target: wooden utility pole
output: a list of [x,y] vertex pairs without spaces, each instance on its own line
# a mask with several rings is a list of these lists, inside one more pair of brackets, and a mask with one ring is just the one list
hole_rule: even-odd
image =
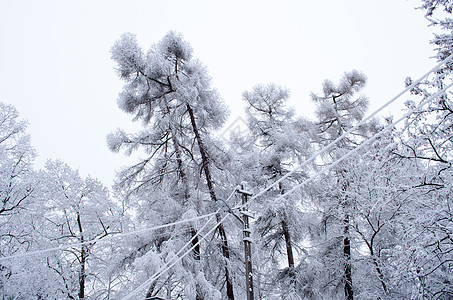
[[251,251],[251,232],[249,228],[249,214],[247,206],[247,197],[252,195],[251,193],[244,190],[244,185],[241,185],[241,190],[238,192],[242,194],[242,204],[243,206],[240,212],[242,215],[244,228],[243,231],[243,237],[245,256],[245,263],[246,285],[246,290],[247,300],[254,300],[253,291],[253,276],[252,272]]

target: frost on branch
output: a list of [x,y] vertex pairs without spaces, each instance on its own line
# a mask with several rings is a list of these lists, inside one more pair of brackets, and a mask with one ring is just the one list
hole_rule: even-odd
[[123,144],[127,142],[129,140],[127,137],[125,132],[119,129],[114,133],[110,133],[107,137],[107,144],[109,149],[113,152],[114,152],[118,153],[120,150]]
[[[146,156],[120,173],[115,188],[123,193],[127,203],[138,203],[133,207],[137,214],[137,223],[150,224],[159,224],[181,220],[191,215],[195,216],[209,212],[211,208],[203,202],[208,196],[216,200],[212,177],[218,176],[210,166],[219,152],[210,136],[212,130],[220,127],[226,121],[227,111],[216,90],[211,87],[211,81],[204,66],[197,60],[192,58],[192,49],[179,33],[169,32],[161,41],[151,46],[144,57],[133,36],[125,35],[112,48],[113,59],[118,63],[121,77],[125,83],[118,100],[119,107],[127,113],[132,114],[135,120],[140,120],[144,129],[137,133],[125,133],[120,130],[108,136],[109,149],[116,152],[124,149],[129,154],[140,148]],[[155,251],[162,254],[175,253],[192,237],[194,246],[192,254],[183,259],[181,264],[175,265],[175,275],[170,275],[168,280],[179,283],[184,288],[184,298],[195,299],[196,294],[201,295],[206,294],[205,300],[215,298],[210,291],[193,280],[204,262],[200,262],[203,251],[203,245],[196,245],[198,225],[198,221],[171,229],[161,229],[165,234],[161,236],[153,236],[153,246],[145,251]],[[222,255],[227,257],[229,251],[223,225],[218,230],[222,236]],[[223,284],[209,279],[215,293]],[[223,268],[218,269],[223,270],[226,282],[231,282],[230,274]],[[232,285],[227,284],[228,294],[233,294]],[[200,181],[200,175],[204,173],[207,183]],[[205,185],[209,189],[209,195],[201,187]],[[182,232],[176,235],[173,230]],[[159,285],[154,288],[163,290]]]
[[329,80],[324,81],[322,88],[322,95],[311,94],[312,101],[317,102],[316,114],[319,121],[320,130],[323,131],[323,135],[330,136],[329,139],[333,137],[337,137],[352,127],[354,123],[359,122],[364,116],[369,103],[367,97],[360,95],[354,99],[354,95],[362,89],[366,83],[366,76],[358,71],[354,70],[344,74],[337,86]]
[[133,75],[139,70],[143,68],[144,63],[143,58],[143,54],[141,49],[138,45],[135,35],[128,33],[124,33],[121,37],[114,45],[111,50],[112,58],[114,60],[118,63],[118,73],[122,79],[129,79]]
[[453,8],[453,4],[451,0],[422,0],[423,5],[419,8],[421,8],[426,10],[426,16],[430,17],[433,15],[434,11],[443,6],[443,10],[446,12],[451,14]]
[[169,58],[174,58],[178,60],[189,61],[192,56],[192,49],[189,43],[183,40],[182,36],[171,30],[161,41],[158,45],[158,51],[161,52],[164,57]]
[[347,93],[351,94],[351,93],[360,91],[365,85],[367,80],[366,76],[362,73],[361,73],[356,70],[352,70],[351,72],[347,72],[344,76],[340,82],[339,90],[343,92],[343,93]]
[[123,90],[119,95],[118,106],[127,113],[136,115],[134,120],[141,120],[145,125],[151,123],[155,115],[160,116],[183,113],[187,105],[191,106],[195,113],[200,128],[207,126],[218,128],[225,122],[227,109],[220,100],[219,96],[215,90],[211,88],[210,78],[207,73],[206,69],[198,60],[192,59],[192,49],[188,43],[184,41],[181,35],[170,31],[161,41],[150,48],[145,57],[134,36],[130,34],[123,35],[112,48],[112,57],[117,63],[120,76],[125,82]]
[[328,80],[324,81],[322,86],[324,97],[327,97],[332,94],[345,97],[349,97],[360,90],[365,86],[367,79],[365,75],[355,70],[350,71],[352,72],[345,72],[338,85],[335,85],[332,81]]

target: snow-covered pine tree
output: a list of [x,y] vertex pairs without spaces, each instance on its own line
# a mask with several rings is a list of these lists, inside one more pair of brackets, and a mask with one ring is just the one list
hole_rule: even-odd
[[[242,161],[247,164],[248,182],[254,189],[259,190],[275,182],[287,174],[291,169],[295,165],[310,153],[310,131],[313,125],[306,120],[296,117],[291,109],[286,106],[289,94],[286,89],[273,84],[255,86],[252,91],[243,93],[243,99],[246,103],[246,113],[249,132],[245,145],[241,151]],[[262,292],[267,290],[268,296],[274,294],[283,299],[291,298],[300,293],[298,281],[296,256],[294,248],[303,237],[303,215],[299,207],[300,201],[300,194],[292,195],[279,200],[275,200],[290,189],[292,184],[299,182],[306,177],[305,170],[300,170],[281,182],[252,205],[258,212],[257,220],[253,223],[261,253],[260,265],[262,277]],[[251,155],[256,157],[252,160],[248,159]],[[281,269],[283,260],[285,268]]]
[[[109,136],[109,147],[116,152],[125,147],[130,154],[137,149],[143,149],[147,157],[131,167],[125,169],[119,174],[117,188],[126,191],[128,196],[135,199],[141,205],[134,208],[137,215],[148,225],[178,220],[210,212],[215,208],[218,192],[212,172],[213,162],[210,153],[210,131],[219,128],[226,119],[227,111],[215,90],[211,89],[209,77],[204,66],[197,60],[192,57],[192,48],[178,33],[169,32],[160,42],[156,44],[145,54],[138,45],[135,36],[126,33],[112,48],[112,58],[117,62],[119,75],[126,82],[118,102],[121,109],[142,121],[144,129],[136,134],[126,134],[121,131]],[[228,299],[234,299],[233,282],[228,265],[230,257],[230,251],[223,223],[217,229],[220,239],[220,254],[223,258],[223,265],[209,271],[213,274],[209,285],[205,275],[207,265],[199,246],[194,249],[192,257],[195,262],[184,260],[181,266],[191,276],[177,276],[173,280],[188,298],[206,299],[214,297],[224,286]],[[149,238],[140,245],[130,257],[142,256],[150,251],[165,260],[165,256],[175,252],[191,237],[196,244],[198,223],[184,227],[182,236],[175,231]],[[155,282],[149,288],[148,295],[156,295],[163,292],[164,287]],[[206,195],[212,200],[207,202]],[[152,218],[152,214],[160,217]],[[199,177],[203,174],[204,181]]]
[[[346,299],[353,299],[354,295],[352,269],[350,224],[351,220],[351,200],[348,194],[349,185],[347,163],[341,163],[330,175],[324,178],[325,194],[321,198],[324,208],[325,214],[323,218],[327,235],[334,234],[335,238],[329,238],[322,261],[332,269],[328,273],[333,277],[328,279],[327,285],[338,286],[341,282],[344,286],[344,294]],[[344,74],[337,86],[329,80],[324,81],[321,95],[311,94],[312,99],[317,105],[316,111],[319,143],[321,148],[327,145],[362,120],[369,101],[363,96],[355,97],[356,93],[362,89],[366,83],[366,76],[355,70]],[[346,137],[329,150],[323,159],[326,164],[339,158],[358,143],[366,134],[369,126],[362,126],[358,131]],[[327,224],[331,221],[335,222],[334,233],[327,232]],[[342,271],[336,269],[335,265],[342,266]]]

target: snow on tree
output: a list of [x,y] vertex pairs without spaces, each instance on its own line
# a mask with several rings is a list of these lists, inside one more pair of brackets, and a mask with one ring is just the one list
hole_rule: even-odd
[[[129,154],[138,149],[143,149],[147,156],[135,165],[125,169],[120,173],[117,188],[126,192],[130,199],[134,199],[140,205],[134,208],[139,216],[159,215],[159,219],[153,218],[146,224],[153,224],[173,221],[213,211],[219,191],[213,176],[214,156],[211,144],[210,131],[220,128],[226,119],[227,111],[216,91],[210,87],[210,79],[204,66],[197,60],[192,58],[192,47],[176,32],[170,32],[144,55],[133,34],[126,34],[112,47],[112,58],[118,63],[118,72],[125,84],[118,101],[119,107],[143,123],[144,129],[136,134],[127,134],[121,131],[108,137],[109,147],[115,152],[124,147]],[[171,280],[193,299],[195,294],[198,299],[207,297],[205,288],[207,280],[203,276],[206,266],[206,262],[198,246],[193,250],[192,262],[186,260],[187,270],[192,276],[178,277]],[[164,257],[176,253],[189,238],[193,238],[193,244],[197,242],[199,224],[190,224],[183,228],[185,232],[182,236],[170,231],[159,238],[151,238],[139,247],[149,249],[142,252],[144,256],[148,250]],[[228,265],[230,251],[223,223],[218,228],[220,253],[216,254],[223,256],[223,267],[210,268],[217,277],[223,268],[223,280],[211,280],[219,291],[225,283],[228,299],[234,299],[233,280]],[[148,291],[149,295],[163,295],[165,287],[154,282]],[[200,174],[204,174],[204,180],[200,179]],[[213,201],[206,201],[206,196]]]
[[[413,299],[424,298],[449,299],[453,296],[452,281],[452,258],[451,253],[453,249],[452,237],[451,206],[452,150],[453,102],[449,93],[442,93],[415,111],[406,122],[401,141],[403,148],[394,153],[400,157],[417,164],[419,168],[419,178],[414,181],[413,185],[417,192],[417,206],[422,213],[413,213],[413,224],[406,232],[407,238],[411,241],[406,249],[402,249],[400,257],[405,257],[405,262],[398,265],[409,266],[408,270],[398,270],[406,275],[414,284]],[[450,17],[452,6],[450,1],[434,1],[424,0],[421,8],[426,9],[426,15],[433,25],[439,27],[445,33],[436,33],[431,43],[436,45],[437,59],[444,60],[453,53],[451,40],[453,27]],[[412,98],[420,101],[429,98],[449,84],[452,79],[452,62],[450,61],[439,71],[412,90]],[[409,108],[415,109],[415,100],[405,102]],[[405,84],[409,84],[413,81],[408,78]]]
[[394,153],[402,148],[398,143],[400,132],[394,131],[380,138],[353,160],[348,161],[348,196],[350,200],[351,223],[350,223],[352,242],[354,246],[356,257],[353,261],[354,277],[354,293],[359,298],[373,298],[382,297],[399,298],[408,296],[407,288],[410,284],[398,274],[395,267],[393,254],[398,252],[405,244],[405,230],[413,225],[408,217],[418,205],[417,194],[411,186],[418,179],[419,173],[417,165],[403,159]]
[[[47,248],[75,243],[82,243],[93,240],[99,240],[109,235],[120,231],[120,215],[115,203],[110,198],[107,190],[98,180],[88,177],[84,179],[78,173],[63,162],[49,160],[46,164],[45,169],[39,173],[40,185],[37,196],[42,204],[42,219],[38,231],[43,248]],[[94,298],[102,292],[105,285],[100,275],[104,275],[109,267],[109,261],[110,257],[106,257],[103,252],[108,252],[108,246],[102,245],[98,246],[96,242],[77,246],[61,251],[56,251],[47,255],[46,260],[47,267],[54,275],[50,279],[55,281],[52,285],[56,298],[63,297],[74,299]]]
[[[328,187],[323,195],[318,195],[323,203],[324,214],[323,219],[326,232],[328,222],[335,222],[333,237],[325,240],[326,246],[322,259],[329,270],[330,277],[327,284],[337,288],[340,284],[344,284],[344,294],[347,299],[353,299],[354,295],[353,283],[351,247],[351,235],[350,230],[352,199],[348,194],[349,186],[347,163],[343,162],[328,176],[322,179],[325,187]],[[329,80],[324,81],[321,95],[311,94],[312,99],[317,105],[316,111],[318,130],[318,138],[321,149],[361,121],[368,106],[368,99],[363,96],[355,97],[356,93],[360,91],[366,84],[366,76],[359,72],[354,70],[344,74],[337,86]],[[367,125],[359,128],[357,132],[349,135],[329,150],[324,158],[325,163],[336,160],[359,143],[366,136],[367,132],[373,126]],[[338,292],[334,288],[334,293]]]
[[422,0],[423,5],[419,8],[427,10],[426,11],[426,16],[430,17],[431,16],[432,16],[435,11],[439,9],[444,11],[450,14],[452,13],[453,5],[453,3],[449,0]]
[[[35,241],[31,232],[35,224],[33,209],[35,204],[34,193],[36,186],[35,173],[32,166],[36,154],[30,143],[30,136],[26,133],[27,123],[19,119],[19,115],[15,107],[11,105],[0,103],[0,221],[0,257],[23,253],[35,247]],[[26,270],[30,271],[33,268],[27,268],[27,264],[22,261],[18,262],[5,261],[0,263],[0,294],[4,297],[20,297],[38,292],[34,287],[27,289],[28,285],[23,275]]]
[[[241,163],[246,166],[240,174],[235,175],[248,182],[251,189],[259,190],[275,182],[289,172],[291,168],[310,153],[310,142],[309,135],[312,124],[304,119],[295,117],[293,111],[285,106],[290,93],[285,89],[273,84],[255,86],[252,91],[243,93],[243,99],[246,103],[246,112],[249,134],[245,137],[234,137],[233,148],[239,149],[238,158]],[[260,259],[255,271],[260,273],[260,280],[256,280],[255,284],[260,285],[261,296],[274,294],[284,298],[290,294],[296,293],[296,254],[294,248],[303,236],[302,224],[303,220],[303,215],[298,207],[300,199],[296,196],[275,200],[294,184],[306,177],[305,171],[301,171],[294,174],[253,203],[251,208],[257,212],[256,220],[252,224]],[[266,285],[273,282],[272,288]],[[282,263],[284,267],[281,271]],[[276,287],[279,291],[275,292]]]
[[26,205],[27,200],[29,200],[33,189],[33,186],[27,177],[32,171],[32,164],[36,153],[30,144],[30,137],[26,133],[26,129],[27,125],[25,121],[20,121],[17,110],[11,105],[0,103],[0,152],[1,174],[0,181],[1,199],[0,216],[12,215],[22,207]]
[[[249,131],[246,135],[234,134],[230,142],[217,140],[211,133],[221,128],[227,117],[227,111],[217,92],[212,88],[206,68],[194,58],[191,46],[177,33],[171,31],[144,53],[133,34],[124,34],[112,47],[111,53],[124,87],[119,95],[118,106],[144,126],[138,133],[127,133],[119,129],[107,138],[111,151],[143,156],[133,165],[122,169],[118,174],[114,189],[116,200],[112,200],[106,188],[96,179],[83,177],[63,162],[50,160],[42,171],[36,172],[32,167],[35,154],[26,131],[26,122],[20,121],[13,105],[0,104],[0,257],[102,238],[112,234],[189,219],[218,210],[237,185],[245,180],[248,190],[259,191],[282,178],[314,151],[320,150],[361,121],[368,106],[368,98],[358,95],[366,83],[366,76],[356,71],[345,73],[338,84],[325,80],[320,93],[310,95],[317,106],[315,123],[300,118],[286,106],[289,91],[274,84],[260,85],[243,94]],[[293,173],[249,205],[256,217],[252,222],[254,294],[263,299],[451,299],[453,294],[452,170],[453,104],[450,94],[444,93],[413,112],[402,128],[391,131],[297,192],[284,197],[285,192],[348,152],[382,128],[374,119],[361,126],[304,169]],[[245,299],[243,233],[237,219],[231,218],[217,227],[215,236],[198,243],[208,230],[201,230],[207,219],[192,221],[103,243],[99,241],[31,256],[0,261],[0,295],[6,299],[115,299],[129,293],[157,272],[163,264],[175,261],[184,245],[194,246],[190,253],[133,297],[180,299]],[[421,9],[425,9],[428,20],[444,32],[435,34],[432,43],[437,46],[437,59],[442,60],[453,54],[451,1],[422,0]],[[411,99],[405,103],[412,110],[416,100],[425,100],[450,84],[453,65],[450,61],[438,72],[412,89]]]

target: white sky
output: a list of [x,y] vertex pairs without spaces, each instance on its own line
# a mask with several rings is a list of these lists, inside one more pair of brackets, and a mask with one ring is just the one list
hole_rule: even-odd
[[277,83],[291,90],[291,103],[301,115],[311,116],[313,107],[309,99],[310,92],[319,90],[324,79],[338,80],[344,72],[356,69],[368,75],[368,84],[364,92],[370,99],[371,109],[376,108],[403,89],[406,76],[419,77],[435,65],[433,47],[429,43],[434,28],[428,28],[422,12],[414,9],[418,1],[396,0],[349,0],[299,1],[295,0],[263,1],[232,0],[224,1],[179,0],[165,1],[66,0],[44,1],[0,0],[0,101],[15,105],[23,119],[28,119],[33,146],[38,150],[37,167],[41,167],[47,159],[62,159],[85,175],[89,174],[100,179],[108,186],[113,182],[115,170],[127,164],[123,155],[110,153],[106,146],[106,135],[118,127],[131,129],[131,117],[117,109],[116,99],[123,85],[114,71],[115,64],[110,58],[110,48],[123,32],[134,32],[145,51],[171,29],[181,32],[194,49],[194,54],[207,66],[215,87],[232,111],[231,123],[242,111],[241,93],[259,83]]

